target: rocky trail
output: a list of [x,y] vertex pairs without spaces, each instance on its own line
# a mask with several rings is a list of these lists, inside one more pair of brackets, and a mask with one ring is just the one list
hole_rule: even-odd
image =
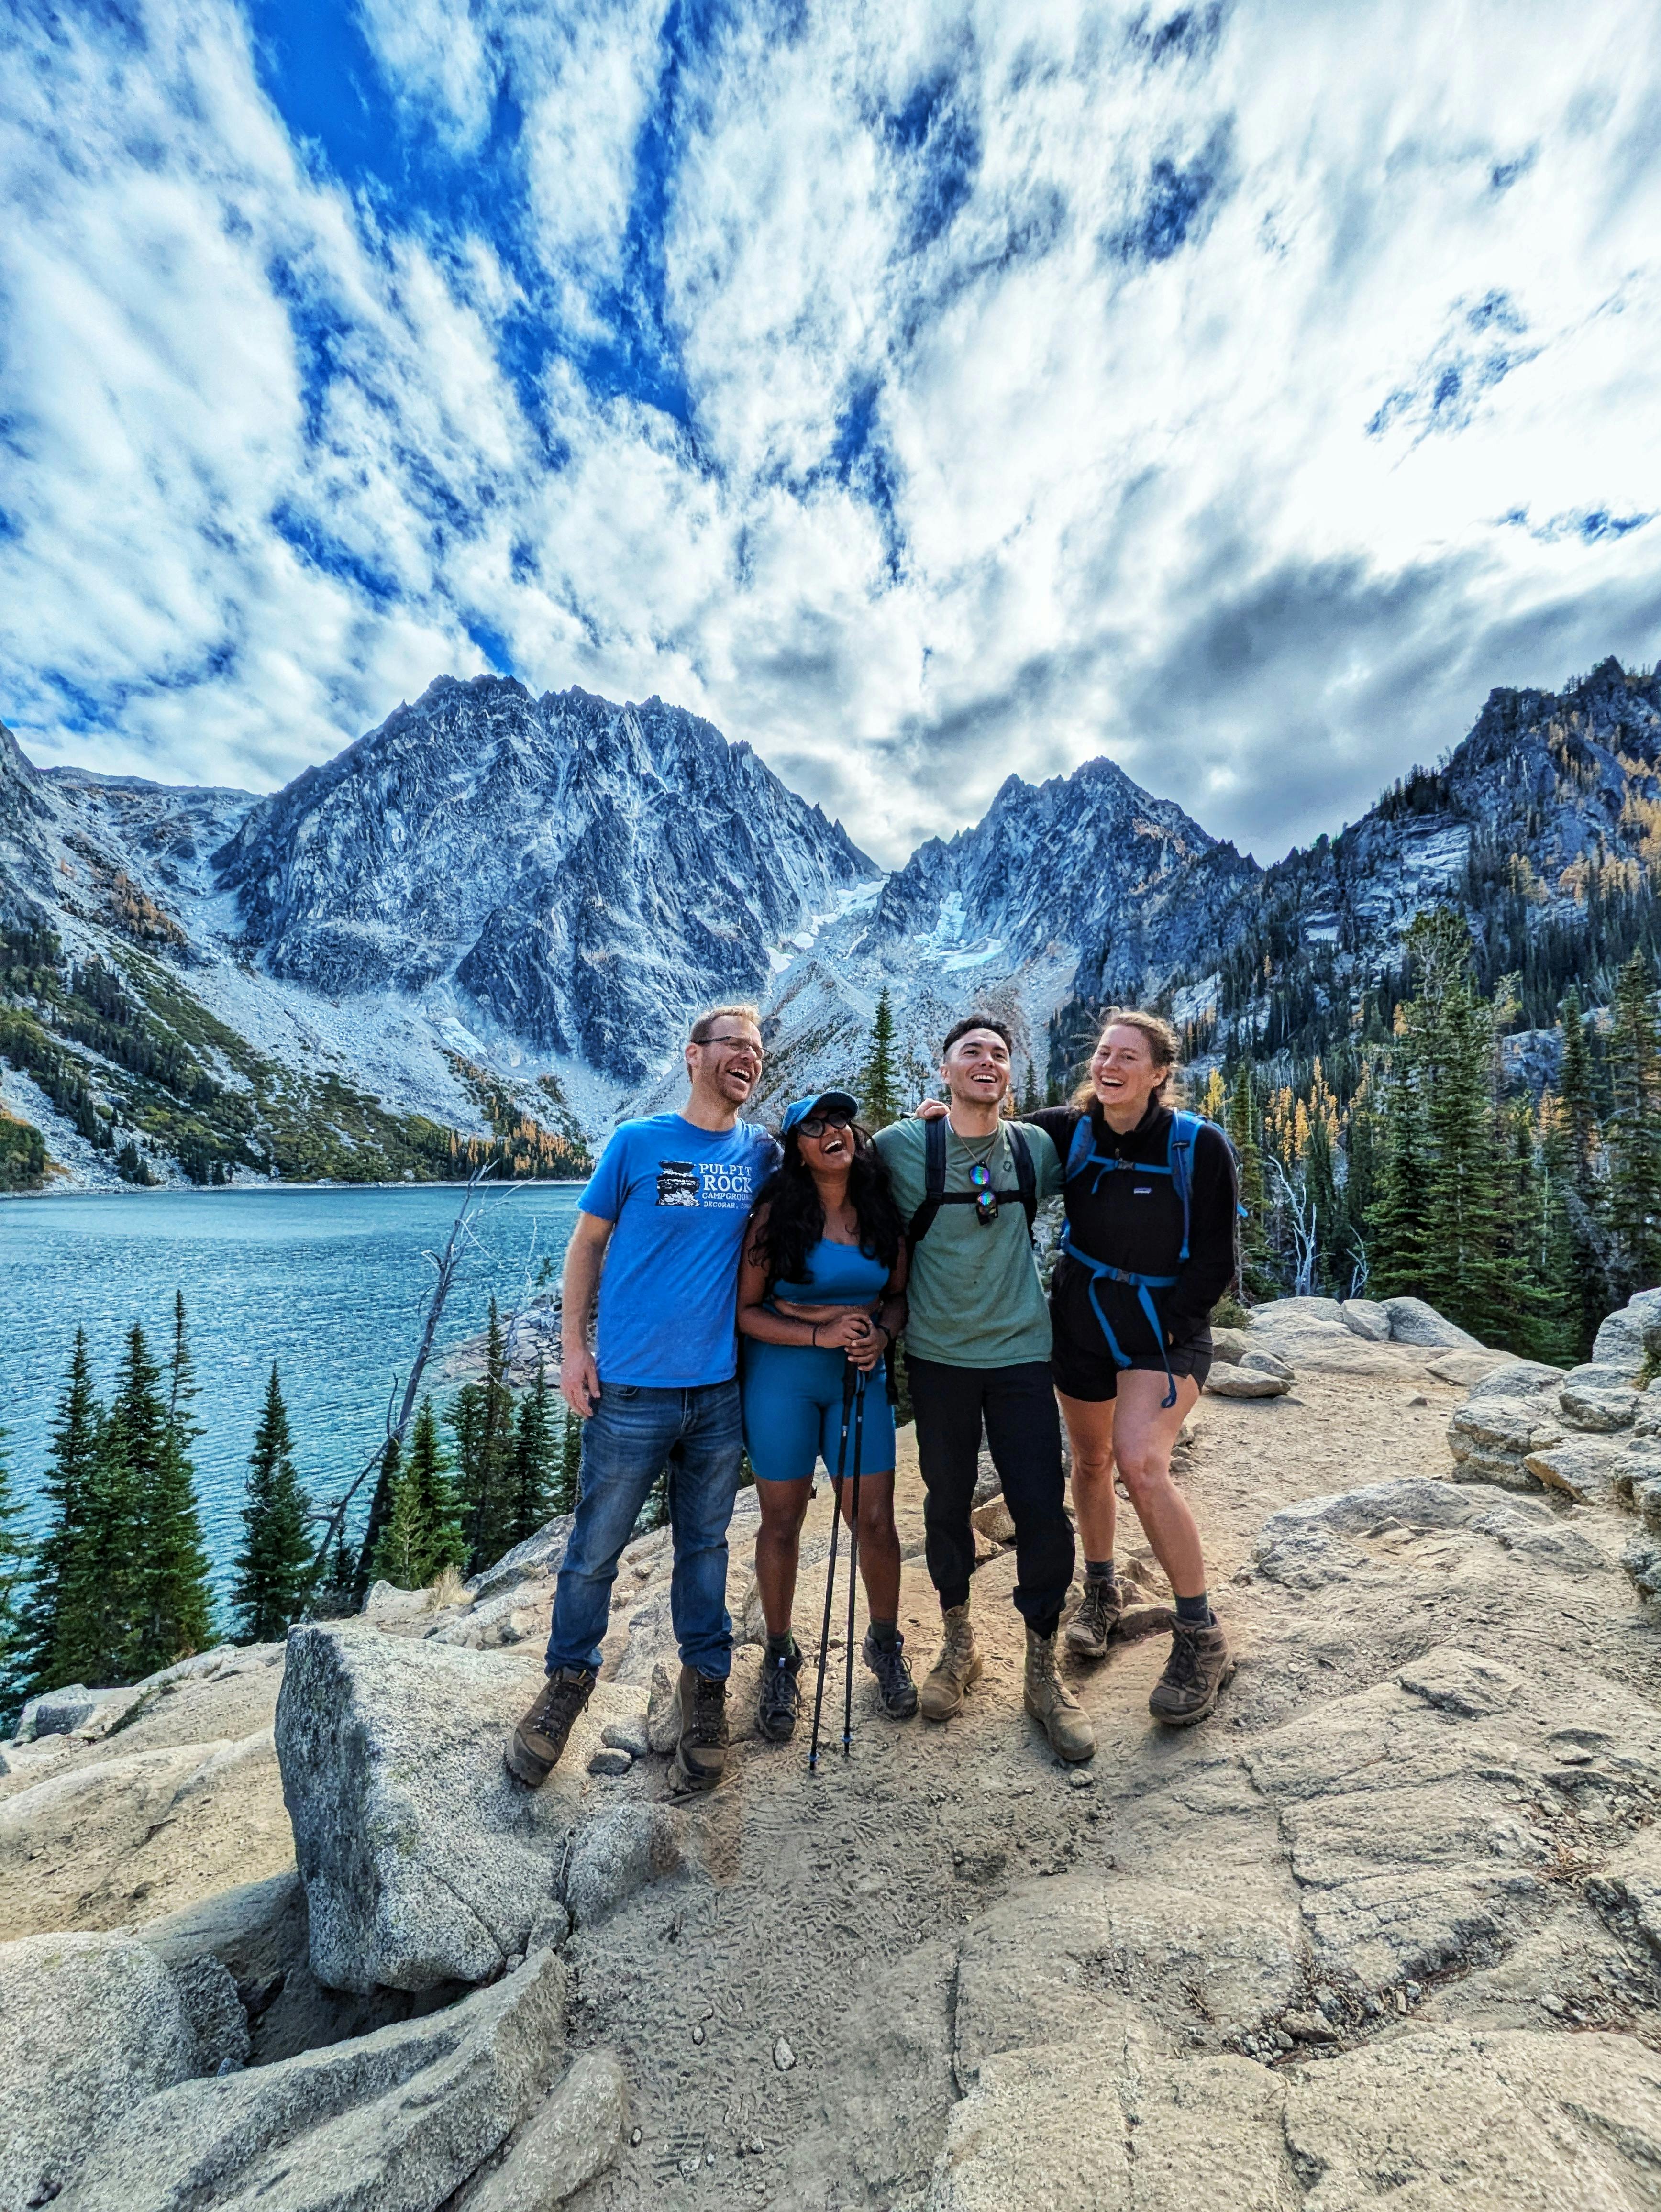
[[[888,1723],[861,1674],[850,1757],[840,1753],[840,1638],[826,1694],[837,1717],[821,1772],[749,1733],[758,1647],[739,1653],[729,1776],[708,1799],[672,1798],[658,1741],[670,1636],[666,1533],[624,1555],[603,1680],[554,1780],[532,1800],[502,1773],[502,1730],[535,1688],[558,1522],[449,1605],[378,1588],[367,1620],[296,1630],[287,1650],[216,1654],[4,1754],[0,1806],[1,2212],[27,2206],[531,2212],[545,2206],[1041,2212],[1216,2203],[1256,2211],[1661,2206],[1661,1633],[1653,1613],[1649,1364],[1661,1345],[1661,1297],[1651,1293],[1606,1325],[1595,1363],[1569,1377],[1507,1360],[1381,1309],[1285,1301],[1227,1349],[1280,1395],[1202,1397],[1178,1457],[1240,1666],[1212,1722],[1171,1734],[1147,1715],[1165,1638],[1130,1639],[1072,1677],[1098,1735],[1088,1768],[1062,1768],[1019,1707],[1021,1644],[995,1494],[972,1602],[989,1668],[958,1721]],[[909,1431],[899,1471],[905,1629],[922,1671],[937,1617],[921,1560],[921,1493]],[[829,1527],[824,1493],[811,1513],[796,1623],[817,1633]],[[753,1504],[734,1523],[731,1602],[745,1619]]]

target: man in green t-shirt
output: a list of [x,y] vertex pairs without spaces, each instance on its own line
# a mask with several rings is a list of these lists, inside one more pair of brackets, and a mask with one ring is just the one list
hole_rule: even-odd
[[[1020,1195],[1013,1142],[1025,1142],[1039,1201],[1062,1192],[1062,1168],[1050,1138],[1037,1128],[1001,1118],[1011,1081],[1011,1034],[1001,1022],[980,1015],[956,1024],[944,1042],[940,1072],[949,1096],[942,1200],[911,1249],[905,1356],[925,1492],[926,1562],[944,1613],[944,1644],[919,1697],[924,1716],[941,1721],[961,1711],[965,1690],[983,1672],[968,1609],[975,1541],[970,1521],[983,1424],[1016,1531],[1017,1574],[1013,1601],[1026,1623],[1025,1711],[1040,1722],[1059,1757],[1086,1760],[1096,1748],[1091,1723],[1056,1671],[1056,1635],[1074,1568],[1074,1535],[1065,1511],[1060,1422],[1050,1377],[1050,1323]],[[889,1170],[903,1218],[911,1221],[926,1198],[927,1125],[913,1118],[883,1129],[874,1140]]]

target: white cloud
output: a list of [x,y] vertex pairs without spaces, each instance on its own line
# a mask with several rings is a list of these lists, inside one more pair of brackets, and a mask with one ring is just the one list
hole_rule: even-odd
[[0,544],[0,708],[36,752],[167,775],[266,783],[330,752],[443,667],[469,673],[499,637],[528,682],[676,697],[745,738],[885,858],[977,816],[1007,772],[1055,774],[1098,750],[1265,855],[1361,809],[1391,775],[1459,736],[1493,683],[1554,683],[1608,651],[1653,659],[1661,588],[1660,453],[1651,391],[1661,326],[1656,61],[1636,0],[1591,0],[1579,9],[1237,6],[1155,13],[1058,4],[731,10],[703,47],[660,5],[362,4],[362,21],[393,100],[470,162],[504,97],[524,119],[502,205],[458,227],[452,204],[355,197],[297,156],[228,0],[149,0],[142,45],[84,19],[0,77],[0,179],[15,219],[0,242],[0,410],[9,425]]

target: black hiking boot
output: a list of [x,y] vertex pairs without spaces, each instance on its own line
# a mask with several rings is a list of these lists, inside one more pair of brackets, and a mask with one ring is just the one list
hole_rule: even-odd
[[1214,1620],[1206,1627],[1191,1626],[1179,1619],[1174,1621],[1172,1648],[1163,1674],[1150,1696],[1148,1708],[1157,1720],[1169,1726],[1189,1726],[1205,1719],[1214,1710],[1220,1691],[1235,1670],[1222,1626]]
[[539,1788],[561,1757],[575,1719],[587,1705],[597,1679],[594,1670],[561,1669],[548,1676],[537,1698],[513,1731],[504,1752],[505,1765],[514,1778],[532,1790]]
[[912,1717],[918,1711],[918,1692],[904,1653],[904,1638],[897,1632],[891,1642],[878,1642],[868,1628],[862,1641],[861,1654],[865,1664],[877,1679],[882,1711],[891,1718],[903,1719]]
[[768,1741],[782,1744],[792,1738],[800,1712],[800,1699],[798,1677],[802,1665],[802,1654],[792,1635],[785,1650],[778,1651],[770,1643],[764,1656],[756,1718],[757,1731]]
[[673,1780],[680,1790],[702,1790],[715,1787],[724,1770],[729,1736],[726,1704],[727,1680],[706,1675],[685,1663],[680,1669],[677,1693],[680,1730],[673,1765]]
[[1080,1603],[1067,1626],[1066,1641],[1069,1650],[1081,1656],[1098,1659],[1105,1656],[1110,1641],[1117,1628],[1123,1612],[1123,1595],[1117,1581],[1086,1576]]

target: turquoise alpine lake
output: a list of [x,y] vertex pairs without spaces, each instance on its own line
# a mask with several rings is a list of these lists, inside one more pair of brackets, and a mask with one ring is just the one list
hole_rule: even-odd
[[[154,1355],[166,1361],[176,1291],[182,1291],[198,1391],[193,1412],[204,1431],[193,1448],[198,1492],[216,1593],[223,1596],[240,1539],[244,1480],[268,1374],[275,1359],[289,1414],[298,1471],[315,1504],[332,1502],[382,1435],[395,1377],[399,1392],[418,1346],[435,1267],[465,1194],[461,1185],[405,1187],[274,1186],[250,1189],[169,1190],[0,1201],[0,1442],[29,1534],[39,1533],[50,1432],[78,1326],[85,1329],[100,1396],[110,1395],[127,1330],[142,1322]],[[441,1406],[456,1387],[441,1377],[444,1352],[483,1328],[492,1293],[506,1312],[547,1260],[561,1267],[581,1185],[539,1182],[508,1187],[475,1200],[467,1251],[452,1287],[424,1380]],[[369,1497],[365,1485],[349,1527],[361,1527]]]

